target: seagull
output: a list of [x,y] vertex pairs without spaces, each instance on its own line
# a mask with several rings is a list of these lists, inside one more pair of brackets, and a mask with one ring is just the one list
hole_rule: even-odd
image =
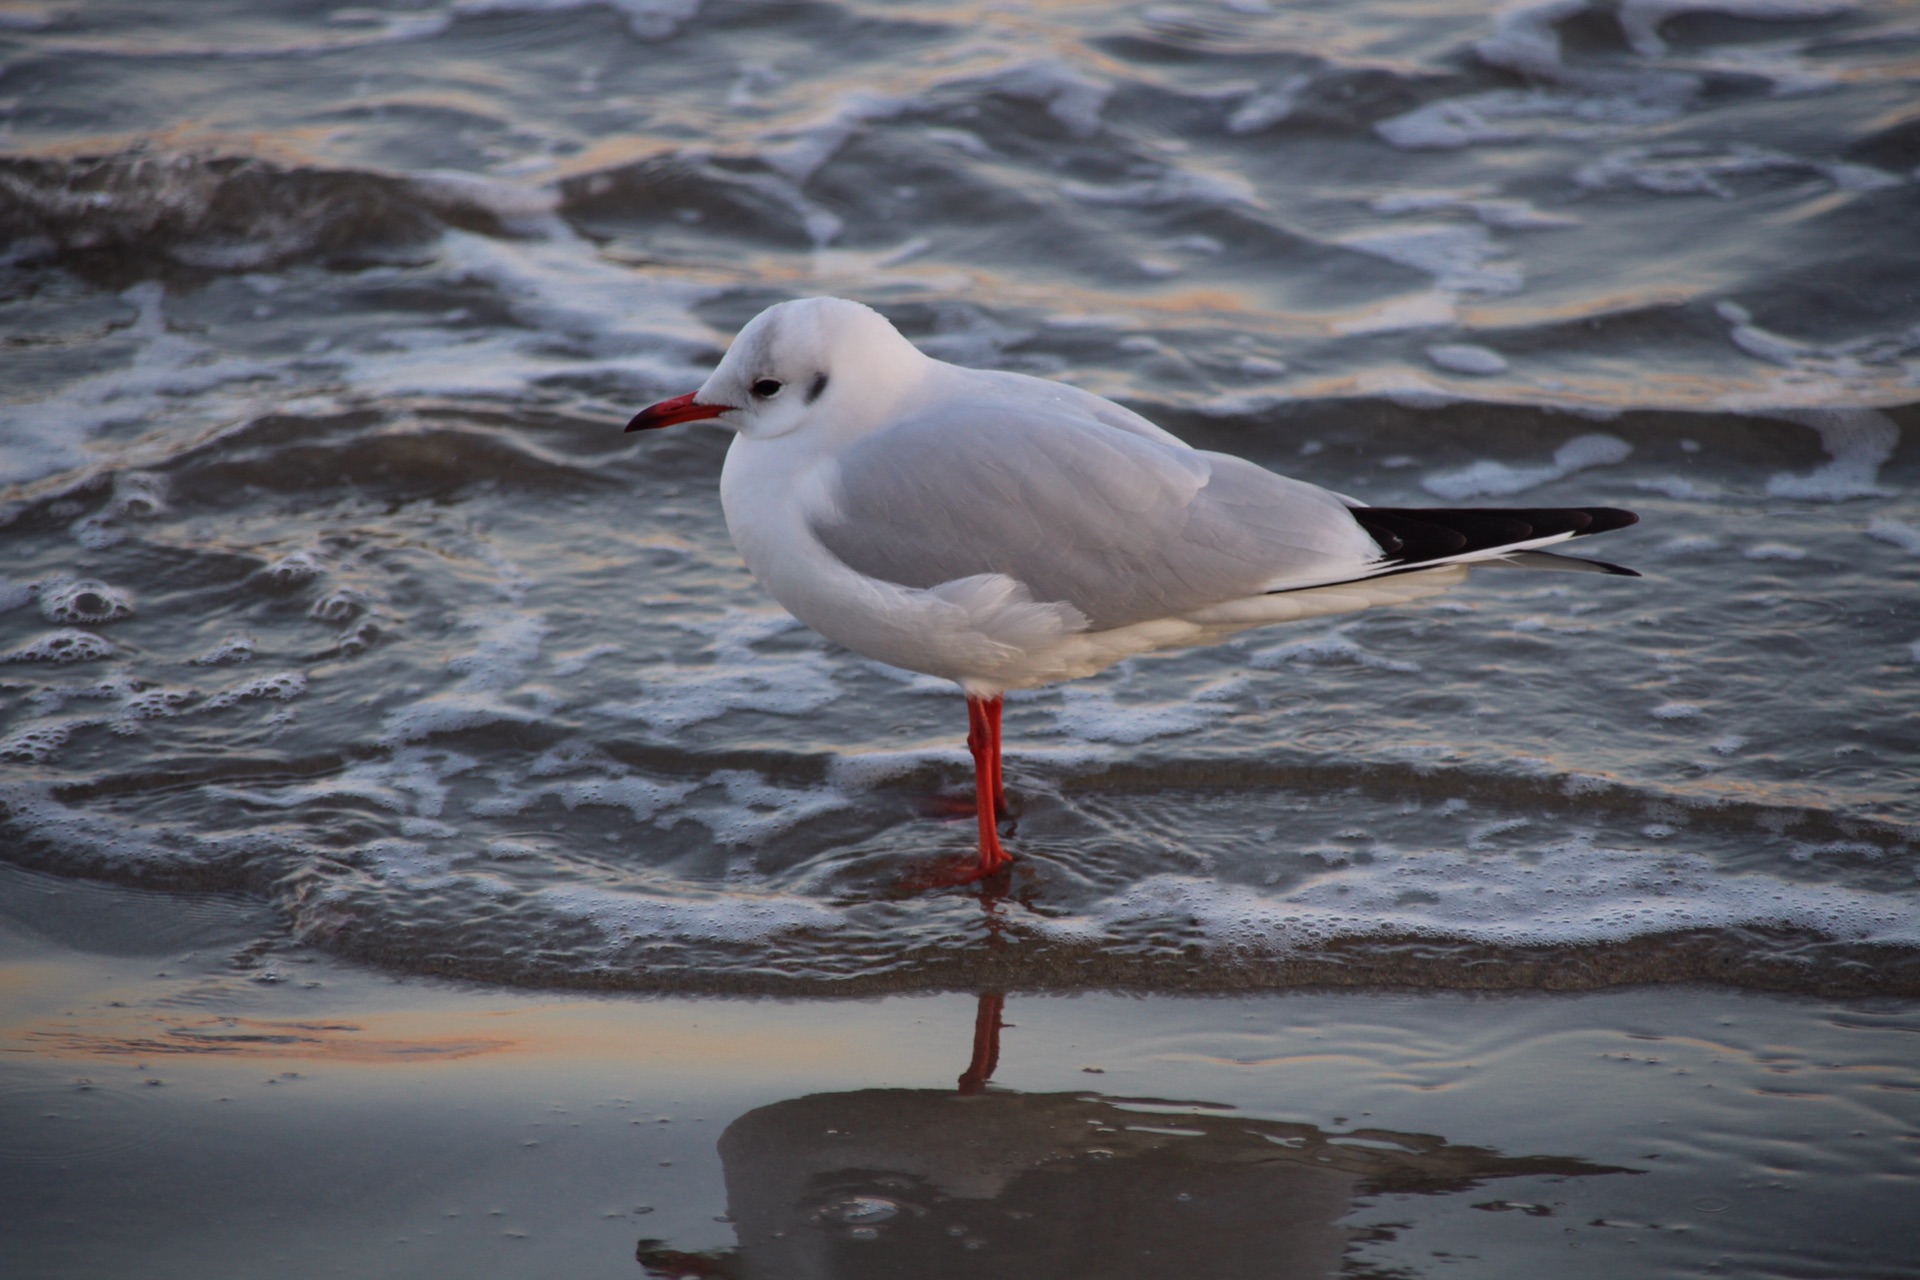
[[1422,600],[1464,581],[1471,565],[1553,568],[1636,576],[1633,569],[1545,552],[1546,547],[1637,523],[1634,513],[1612,508],[1482,509],[1374,507],[1223,453],[1198,450],[1121,405],[1068,385],[1013,372],[963,368],[923,354],[878,312],[850,300],[819,296],[774,304],[748,323],[700,389],[641,409],[627,432],[708,420],[733,432],[719,488],[728,530],[749,570],[781,606],[829,640],[882,663],[955,681],[966,697],[978,824],[978,862],[945,883],[967,883],[1000,874],[1013,861],[1001,844],[997,820],[1006,813],[1001,761],[1002,694],[1091,675],[1136,654],[1216,642],[1248,628]]

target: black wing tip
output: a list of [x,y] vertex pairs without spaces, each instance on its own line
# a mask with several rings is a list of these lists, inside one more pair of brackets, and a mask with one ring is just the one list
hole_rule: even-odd
[[1620,528],[1628,527],[1639,523],[1640,519],[1637,513],[1623,509],[1598,507],[1581,509],[1592,518],[1592,523],[1577,536],[1587,536]]
[[1462,554],[1508,547],[1538,538],[1559,535],[1581,538],[1637,524],[1640,517],[1629,510],[1606,507],[1550,508],[1386,508],[1350,507],[1349,512],[1395,564],[1412,565],[1443,561]]

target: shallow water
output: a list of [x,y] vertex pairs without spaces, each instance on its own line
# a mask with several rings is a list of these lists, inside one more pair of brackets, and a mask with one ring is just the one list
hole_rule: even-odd
[[[5,428],[0,440],[0,784],[9,861],[55,875],[265,901],[299,940],[386,967],[506,982],[763,993],[1081,987],[1242,989],[1330,983],[1572,987],[1681,979],[1867,994],[1920,992],[1913,691],[1920,651],[1918,458],[1920,21],[1903,4],[1551,3],[1492,16],[1475,6],[697,4],[460,0],[452,5],[317,12],[307,6],[19,7],[5,11]],[[696,386],[736,327],[768,301],[817,291],[869,300],[941,357],[1056,376],[1126,400],[1176,432],[1375,503],[1609,503],[1644,515],[1594,552],[1644,570],[1642,581],[1488,571],[1435,604],[1262,632],[1012,700],[1006,718],[1019,867],[1004,899],[912,886],[971,845],[970,823],[925,817],[927,794],[966,783],[955,691],[831,647],[778,612],[738,565],[717,509],[720,432],[620,433],[634,407]]]
[[[1599,992],[1289,991],[1227,997],[1064,993],[794,1001],[555,994],[391,977],[273,938],[272,912],[255,902],[122,889],[0,867],[0,1219],[12,1274],[36,1277],[354,1276],[887,1277],[1274,1277],[1735,1275],[1745,1277],[1911,1277],[1920,1086],[1913,1001],[1740,992],[1686,984]],[[980,1065],[979,1028],[998,1009],[999,1053],[986,1088],[965,1094],[954,1079]]]

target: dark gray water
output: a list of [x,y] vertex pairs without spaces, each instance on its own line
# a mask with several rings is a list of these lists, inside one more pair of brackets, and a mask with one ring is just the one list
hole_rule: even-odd
[[[1920,670],[1920,106],[1920,15],[1908,4],[1805,0],[1562,0],[1511,10],[1395,3],[1078,6],[461,0],[449,5],[322,11],[296,4],[17,7],[0,14],[3,425],[0,433],[0,786],[6,859],[48,873],[266,901],[299,939],[383,965],[500,981],[763,992],[1047,986],[1266,987],[1334,981],[1525,987],[1698,978],[1766,987],[1911,994],[1920,989],[1915,693]],[[870,301],[942,358],[1057,377],[1123,399],[1179,434],[1375,503],[1608,503],[1644,516],[1595,552],[1642,568],[1643,581],[1489,572],[1435,604],[1272,630],[1013,700],[1006,717],[1019,868],[1003,902],[911,884],[970,845],[970,823],[923,817],[925,795],[967,779],[957,693],[828,646],[771,606],[733,555],[715,496],[722,432],[620,433],[635,407],[696,386],[737,327],[767,302],[824,291]]]

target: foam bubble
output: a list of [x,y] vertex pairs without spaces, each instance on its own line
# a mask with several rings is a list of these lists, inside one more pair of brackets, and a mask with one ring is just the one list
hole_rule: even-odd
[[0,653],[0,663],[45,662],[60,664],[94,661],[113,656],[117,651],[114,645],[104,637],[89,632],[69,628],[45,633],[16,648]]
[[205,666],[234,665],[242,664],[251,660],[258,644],[251,635],[243,632],[234,632],[222,637],[209,651],[190,660],[195,665]]
[[1779,542],[1761,542],[1748,547],[1743,554],[1746,559],[1757,561],[1798,561],[1804,559],[1808,552],[1803,548]]
[[44,617],[53,622],[99,624],[133,616],[134,609],[131,597],[125,592],[94,579],[82,579],[44,584],[39,591],[40,609]]
[[282,556],[272,561],[261,571],[263,576],[277,585],[286,586],[298,585],[322,576],[325,571],[321,553],[313,549],[303,549]]
[[207,701],[206,708],[212,710],[224,709],[247,701],[264,700],[288,701],[303,694],[307,686],[307,676],[295,670],[263,674],[235,684],[217,693]]
[[66,723],[32,725],[0,741],[0,759],[21,763],[44,763],[51,760],[65,744],[71,735],[73,725]]

